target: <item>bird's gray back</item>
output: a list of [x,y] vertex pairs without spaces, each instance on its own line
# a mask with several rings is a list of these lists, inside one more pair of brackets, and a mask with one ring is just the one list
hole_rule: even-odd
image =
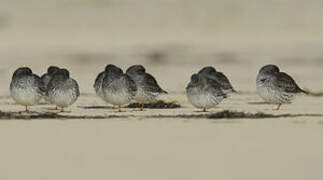
[[25,76],[14,78],[13,78],[11,83],[10,86],[10,90],[17,89],[27,89],[35,91],[36,93],[43,94],[45,90],[44,86],[41,80],[38,76],[34,75],[27,75],[29,76]]
[[221,72],[215,72],[211,74],[201,73],[201,75],[210,79],[215,80],[212,82],[216,81],[218,86],[222,86],[220,87],[224,90],[229,90],[231,92],[235,91],[228,78]]
[[46,73],[47,74],[44,74],[41,78],[42,81],[45,87],[47,87],[47,86],[51,79],[52,78],[51,75],[50,75]]

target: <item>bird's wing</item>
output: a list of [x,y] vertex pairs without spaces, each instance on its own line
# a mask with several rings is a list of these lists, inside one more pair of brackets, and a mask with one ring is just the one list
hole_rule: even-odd
[[217,80],[209,79],[210,78],[206,79],[207,83],[205,87],[206,87],[207,91],[209,91],[215,96],[221,96],[225,98],[227,97],[227,94],[223,92],[221,84],[216,81]]
[[79,86],[76,80],[72,79],[72,81],[75,85],[77,98],[78,97],[80,96]]
[[137,90],[137,87],[135,82],[126,74],[125,73],[122,77],[126,83],[127,87],[130,89],[130,93],[134,94],[133,95],[134,97]]
[[147,73],[146,73],[143,80],[144,84],[144,88],[149,91],[152,92],[163,93],[167,94],[167,92],[162,89],[158,84],[155,78],[151,75]]
[[223,87],[225,89],[232,89],[233,91],[233,88],[228,78],[221,72],[216,72],[216,78],[220,83]]
[[99,85],[99,83],[102,83],[104,76],[104,72],[100,72],[102,73],[99,73],[95,80],[94,87],[97,85]]
[[303,90],[299,88],[299,87],[296,83],[292,77],[287,74],[283,72],[281,72],[276,74],[277,84],[280,89],[286,92],[292,93],[296,93],[303,92]]
[[48,74],[46,73],[44,74],[40,77],[42,81],[47,75],[48,77]]
[[97,82],[102,80],[104,76],[104,73],[106,72],[103,72],[99,73],[95,80],[95,83],[97,83]]
[[38,86],[39,90],[39,93],[44,94],[47,90],[47,89],[45,85],[42,81],[40,77],[37,75],[35,74],[31,75],[35,78],[35,82],[34,82],[37,88]]

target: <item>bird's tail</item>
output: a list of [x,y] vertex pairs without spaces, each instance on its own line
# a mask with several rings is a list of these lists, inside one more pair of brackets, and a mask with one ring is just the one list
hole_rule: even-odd
[[168,92],[162,89],[161,92],[161,93],[168,94]]
[[311,94],[310,91],[302,90],[304,89],[299,88],[299,92],[302,93],[307,94],[305,95],[310,95]]

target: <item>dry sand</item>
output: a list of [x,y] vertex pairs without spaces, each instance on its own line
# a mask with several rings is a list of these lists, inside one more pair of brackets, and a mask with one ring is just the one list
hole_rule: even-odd
[[[323,62],[322,49],[323,33],[321,2],[315,1],[254,1],[246,3],[237,0],[223,1],[161,1],[148,2],[141,0],[135,2],[130,0],[118,1],[44,1],[36,0],[30,1],[17,0],[4,2],[0,9],[0,98],[0,110],[6,112],[16,112],[24,109],[10,99],[8,90],[11,76],[16,68],[23,65],[29,66],[38,74],[42,74],[50,64],[58,65],[70,69],[72,77],[79,82],[82,94],[78,101],[63,115],[74,116],[84,115],[93,116],[132,116],[125,118],[88,119],[76,119],[0,120],[0,180],[28,179],[33,180],[134,179],[146,180],[233,179],[282,179],[287,180],[322,179],[323,155],[323,114],[322,110],[323,102],[321,97],[300,96],[290,105],[283,105],[281,111],[273,111],[275,105],[257,104],[262,101],[255,92],[255,80],[258,69],[266,63],[274,63],[293,76],[300,86],[315,91],[322,90]],[[122,114],[110,109],[84,109],[79,106],[100,106],[106,104],[95,95],[92,87],[94,79],[107,63],[114,63],[124,68],[137,63],[145,65],[148,71],[155,75],[159,82],[170,94],[160,98],[167,101],[176,101],[183,106],[179,109],[156,109],[139,112],[128,109]],[[232,96],[209,113],[227,110],[252,113],[261,112],[277,115],[288,114],[301,116],[264,119],[234,119],[176,118],[175,115],[196,114],[195,110],[186,100],[184,89],[189,80],[189,76],[205,65],[214,65],[231,79],[233,86],[242,93]],[[45,112],[49,105],[31,107],[32,111]],[[153,115],[168,115],[174,118],[148,118]]]

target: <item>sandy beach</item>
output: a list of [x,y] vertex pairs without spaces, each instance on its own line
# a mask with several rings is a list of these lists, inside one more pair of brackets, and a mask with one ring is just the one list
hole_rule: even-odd
[[[320,142],[323,137],[323,97],[300,95],[291,104],[282,106],[281,111],[274,111],[275,105],[262,103],[262,99],[256,94],[255,81],[259,68],[266,64],[271,63],[279,65],[282,71],[288,72],[302,88],[318,93],[323,90],[322,77],[323,58],[322,53],[323,44],[322,3],[317,1],[253,1],[244,2],[236,0],[205,1],[161,0],[150,2],[144,0],[132,1],[128,0],[90,1],[85,0],[57,1],[46,1],[34,0],[30,2],[17,0],[4,2],[0,9],[0,112],[13,113],[24,110],[23,106],[18,105],[10,98],[9,87],[13,71],[20,66],[29,66],[37,74],[42,75],[49,65],[58,65],[69,69],[72,77],[77,80],[80,86],[81,95],[77,102],[60,115],[68,117],[86,116],[90,118],[64,118],[12,119],[0,118],[0,180],[7,180],[57,180],[118,179],[162,180],[219,179],[223,180],[240,179],[257,180],[282,179],[286,180],[321,179],[323,163],[323,146]],[[179,103],[181,108],[169,109],[146,109],[142,113],[130,108],[125,108],[125,112],[119,113],[112,109],[84,109],[90,106],[109,106],[94,94],[93,85],[96,76],[109,63],[115,64],[125,69],[134,64],[143,64],[149,73],[153,74],[161,86],[170,93],[159,97],[162,101]],[[217,107],[206,113],[198,113],[189,103],[185,95],[185,88],[192,74],[208,64],[227,74],[238,93],[226,99]],[[273,116],[269,118],[205,118],[209,115],[227,110],[252,114],[260,113]],[[46,113],[52,105],[45,104],[30,107],[34,115]]]

